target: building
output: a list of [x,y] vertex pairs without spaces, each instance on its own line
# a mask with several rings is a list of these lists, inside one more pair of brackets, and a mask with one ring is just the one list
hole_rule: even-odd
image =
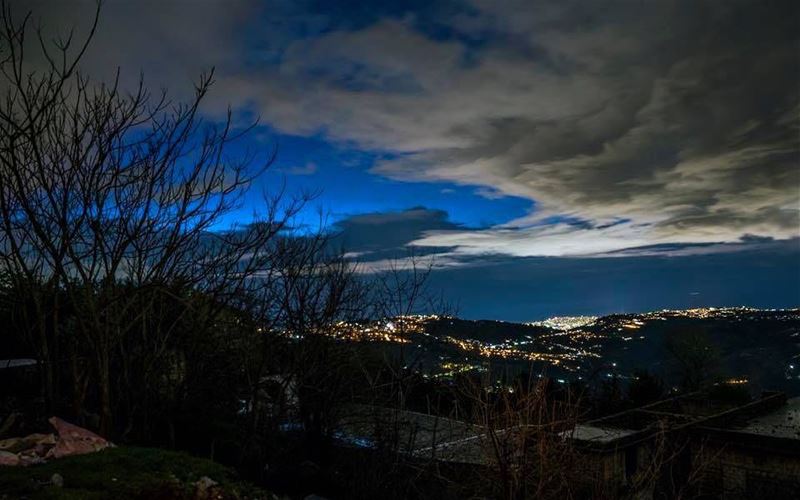
[[[399,450],[419,460],[432,460],[452,466],[476,470],[497,466],[496,452],[503,451],[510,454],[504,457],[510,467],[535,464],[538,451],[535,435],[550,435],[552,443],[571,443],[569,463],[577,481],[575,491],[593,498],[666,499],[671,498],[742,499],[768,499],[800,498],[800,398],[789,399],[781,392],[768,392],[749,400],[721,391],[712,390],[678,396],[602,418],[559,427],[514,426],[489,432],[479,425],[420,413],[365,406],[351,413],[351,419],[343,424],[342,441],[362,447],[374,447],[373,437],[381,434],[380,429],[394,429]],[[518,444],[528,442],[524,452]]]
[[585,456],[583,476],[588,481],[605,484],[618,495],[640,498],[683,496],[726,499],[785,498],[798,498],[800,494],[800,398],[787,399],[784,393],[769,392],[750,402],[742,404],[713,398],[707,393],[695,393],[662,401],[646,406],[577,425],[563,434],[572,440]]
[[783,404],[762,414],[739,420],[735,418],[727,421],[714,421],[697,429],[694,443],[695,453],[702,453],[708,457],[708,469],[703,476],[700,492],[712,496],[723,498],[800,498],[800,397],[788,399],[779,395],[775,398]]

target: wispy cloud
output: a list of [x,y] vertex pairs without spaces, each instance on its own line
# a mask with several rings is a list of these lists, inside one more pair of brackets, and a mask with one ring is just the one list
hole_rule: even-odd
[[301,176],[308,176],[313,175],[318,172],[318,167],[316,163],[312,162],[308,162],[304,165],[300,166],[295,166],[282,169],[281,168],[281,172],[288,175]]

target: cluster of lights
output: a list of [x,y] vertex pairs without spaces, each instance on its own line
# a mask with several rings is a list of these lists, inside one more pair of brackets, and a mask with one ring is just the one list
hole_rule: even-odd
[[[548,362],[553,365],[560,365],[565,362],[570,361],[578,361],[581,351],[561,352],[556,353],[550,352],[539,352],[523,350],[515,347],[513,342],[508,341],[498,344],[493,344],[481,342],[473,339],[460,339],[450,336],[445,336],[444,340],[462,350],[484,358],[515,359],[519,360]],[[564,367],[573,371],[576,367],[565,365]]]
[[636,318],[632,319],[628,319],[621,321],[617,329],[618,331],[629,330],[637,330],[646,324],[643,320]]
[[483,372],[487,370],[486,368],[480,365],[447,361],[441,363],[440,367],[443,371],[432,376],[435,378],[452,378],[459,374],[461,374],[473,371]]
[[638,316],[647,319],[663,320],[669,317],[682,317],[700,319],[725,318],[734,318],[741,315],[763,312],[765,313],[786,312],[790,314],[796,314],[800,309],[760,309],[742,306],[736,307],[724,307],[720,308],[712,307],[697,308],[682,310],[674,310],[666,309],[659,311],[639,314]]
[[334,324],[328,333],[332,337],[340,340],[360,342],[383,342],[405,344],[412,343],[411,336],[416,335],[430,336],[425,329],[426,323],[442,318],[436,315],[402,315],[393,318],[372,322],[356,322],[340,321]]
[[334,338],[341,340],[360,342],[384,342],[406,344],[412,342],[407,338],[397,331],[397,330],[391,322],[363,324],[340,321],[335,324],[330,334]]
[[571,330],[591,325],[598,319],[596,316],[556,316],[541,321],[526,323],[527,325],[532,326],[546,327],[551,329],[564,331]]
[[742,377],[738,377],[740,378],[731,378],[724,381],[724,384],[731,385],[744,385],[749,383],[749,379]]

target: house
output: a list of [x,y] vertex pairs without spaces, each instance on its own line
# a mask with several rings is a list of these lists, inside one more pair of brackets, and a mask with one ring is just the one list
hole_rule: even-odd
[[800,494],[800,397],[788,399],[779,397],[783,404],[761,414],[744,419],[709,423],[696,429],[693,447],[695,454],[702,453],[708,457],[708,465],[699,489],[701,494],[723,498],[769,498],[774,500],[781,498],[798,498]]
[[585,455],[583,477],[589,482],[602,483],[616,490],[616,494],[639,498],[652,498],[658,492],[671,496],[690,494],[704,498],[736,499],[741,498],[796,498],[800,490],[800,398],[787,399],[784,393],[768,392],[750,402],[742,404],[713,398],[705,391],[669,399],[607,417],[579,424],[564,433]]

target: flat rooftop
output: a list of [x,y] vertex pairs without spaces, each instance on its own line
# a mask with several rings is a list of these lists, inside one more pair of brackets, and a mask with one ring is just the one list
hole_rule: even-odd
[[796,397],[787,400],[786,405],[770,413],[750,419],[745,426],[737,430],[741,432],[761,436],[765,436],[792,439],[800,439],[800,397]]
[[638,430],[604,427],[588,424],[578,424],[572,430],[566,431],[561,435],[569,438],[585,442],[604,443],[609,443],[622,438],[633,435],[639,432]]
[[765,393],[761,397],[744,404],[727,401],[715,400],[702,393],[694,393],[676,397],[576,425],[573,430],[562,432],[563,436],[579,443],[593,448],[608,449],[627,445],[650,436],[660,428],[672,430],[698,425],[703,426],[707,425],[720,431],[796,439],[800,439],[800,397],[786,401],[785,396],[779,393]]

